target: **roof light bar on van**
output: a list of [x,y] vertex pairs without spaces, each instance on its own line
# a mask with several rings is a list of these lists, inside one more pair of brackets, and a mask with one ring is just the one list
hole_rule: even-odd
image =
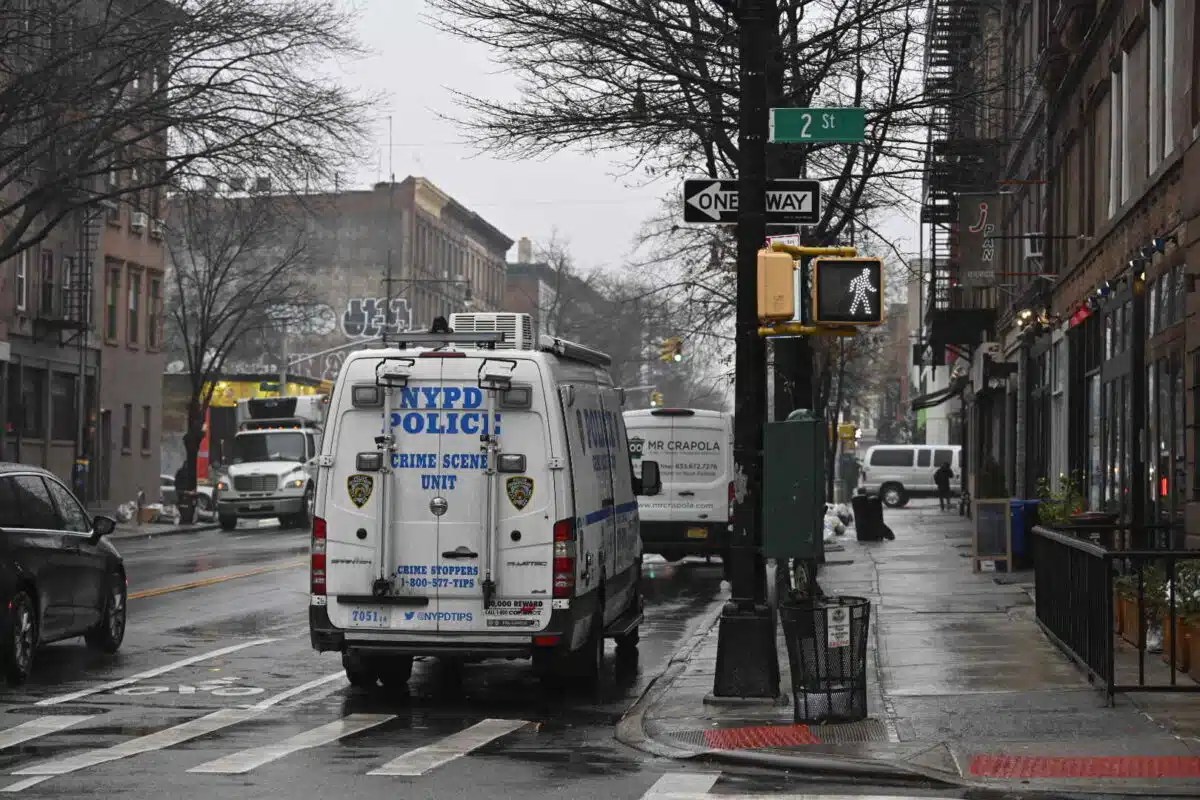
[[696,412],[692,409],[678,408],[656,408],[651,411],[651,416],[694,416]]
[[461,333],[451,332],[438,333],[418,332],[403,332],[394,334],[385,334],[384,343],[403,349],[408,349],[415,346],[438,347],[452,344],[473,345],[483,349],[494,349],[496,344],[504,342],[505,338],[504,332],[465,332]]
[[547,335],[539,337],[538,349],[545,352],[550,352],[563,357],[587,363],[594,366],[607,367],[611,365],[612,361],[611,357],[606,354],[578,344]]

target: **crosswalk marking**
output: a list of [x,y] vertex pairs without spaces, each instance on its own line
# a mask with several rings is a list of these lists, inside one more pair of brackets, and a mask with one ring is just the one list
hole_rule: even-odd
[[264,712],[256,709],[234,708],[220,710],[157,732],[129,740],[107,748],[96,749],[59,759],[55,759],[14,771],[13,775],[40,776],[62,775],[105,763],[173,746],[250,719]]
[[669,772],[660,777],[647,791],[643,796],[643,800],[655,799],[660,800],[674,796],[693,797],[706,795],[719,778],[720,773],[689,773]]
[[277,641],[273,638],[263,638],[237,644],[187,658],[124,678],[95,685],[85,689],[44,699],[35,703],[36,706],[49,706],[70,702],[113,689],[121,688],[145,679],[155,677],[191,665],[249,648]]
[[522,720],[486,719],[457,733],[449,735],[434,743],[405,753],[379,768],[367,774],[375,776],[392,776],[417,777],[475,750],[500,737],[513,732],[528,724]]
[[0,750],[60,731],[90,719],[93,715],[63,715],[41,718],[25,722],[4,730],[0,732]]
[[106,748],[99,748],[63,758],[46,761],[12,772],[18,776],[42,776],[37,780],[23,781],[0,788],[0,792],[12,793],[21,791],[53,776],[66,774],[109,762],[174,746],[262,715],[273,706],[310,689],[344,677],[343,673],[337,672],[314,680],[272,696],[252,706],[223,709],[177,725]]
[[396,715],[352,714],[344,718],[291,737],[279,743],[246,750],[211,761],[188,770],[192,773],[231,774],[244,774],[258,767],[298,751],[332,743],[342,738],[377,726],[394,719]]

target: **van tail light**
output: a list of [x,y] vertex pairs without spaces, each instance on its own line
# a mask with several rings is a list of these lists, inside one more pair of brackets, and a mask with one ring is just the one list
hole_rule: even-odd
[[576,582],[577,546],[573,519],[564,519],[555,523],[553,529],[553,561],[552,598],[572,598]]
[[319,517],[314,517],[312,530],[310,576],[310,589],[312,595],[326,595],[326,554],[327,532],[326,521]]

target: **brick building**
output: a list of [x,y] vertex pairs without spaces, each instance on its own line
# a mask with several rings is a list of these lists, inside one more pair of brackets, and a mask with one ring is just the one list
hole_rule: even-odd
[[[1200,247],[1200,170],[1197,30],[1200,5],[1193,0],[1033,0],[999,3],[934,1],[930,17],[931,55],[926,87],[943,101],[931,138],[923,220],[929,229],[932,287],[925,334],[932,349],[972,352],[973,380],[966,392],[971,422],[970,447],[978,456],[995,460],[1013,496],[1033,496],[1038,479],[1081,473],[1090,509],[1116,512],[1127,521],[1164,524],[1200,544],[1200,478],[1196,469],[1199,330],[1192,272]],[[980,91],[983,103],[968,103],[954,93],[966,85]]]

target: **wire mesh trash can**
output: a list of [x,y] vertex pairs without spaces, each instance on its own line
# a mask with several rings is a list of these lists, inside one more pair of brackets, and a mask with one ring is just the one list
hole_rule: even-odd
[[839,596],[814,600],[788,601],[780,604],[780,616],[788,650],[796,722],[849,722],[863,720],[867,717],[866,682],[866,666],[870,605],[866,598]]

